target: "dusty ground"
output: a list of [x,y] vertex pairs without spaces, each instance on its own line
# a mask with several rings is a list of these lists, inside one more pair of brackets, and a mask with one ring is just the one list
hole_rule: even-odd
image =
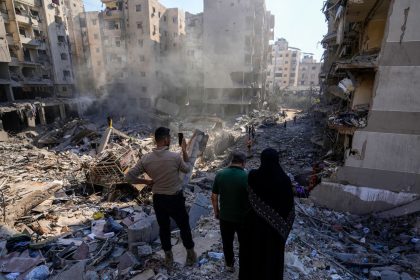
[[[200,263],[193,267],[184,267],[185,251],[179,241],[179,232],[173,231],[174,254],[177,262],[174,268],[169,271],[163,267],[159,241],[151,242],[152,254],[139,259],[140,263],[130,269],[131,273],[122,273],[122,256],[127,250],[127,236],[126,229],[107,240],[87,238],[91,231],[92,218],[95,212],[104,213],[119,221],[113,208],[124,209],[149,215],[154,213],[150,206],[140,204],[124,191],[120,192],[118,200],[111,203],[101,202],[101,195],[94,190],[86,194],[86,185],[74,183],[84,177],[83,164],[91,160],[90,144],[94,139],[86,140],[66,151],[56,152],[37,148],[19,141],[0,145],[0,152],[5,163],[1,168],[4,175],[0,176],[0,185],[6,176],[9,185],[6,189],[8,207],[18,204],[26,204],[18,209],[23,213],[33,201],[25,200],[28,186],[40,186],[47,189],[53,183],[55,194],[48,193],[43,202],[15,222],[11,232],[31,232],[32,242],[51,240],[48,246],[38,246],[51,275],[49,279],[71,279],[75,272],[70,269],[80,269],[79,275],[89,271],[90,276],[84,279],[147,279],[135,274],[150,273],[156,279],[237,279],[238,270],[233,274],[225,271],[223,258],[213,257],[212,253],[222,253],[218,221],[213,218],[209,200],[211,187],[216,171],[228,164],[228,153],[235,149],[246,151],[244,127],[249,121],[257,122],[257,139],[247,164],[247,170],[259,167],[259,153],[268,146],[281,151],[281,164],[292,178],[310,172],[312,163],[320,157],[320,150],[310,142],[316,128],[312,118],[295,110],[287,110],[287,128],[283,119],[267,112],[255,113],[253,117],[240,117],[226,126],[226,130],[235,137],[235,144],[222,153],[202,160],[197,165],[191,182],[185,191],[188,206],[194,206],[196,198],[201,195],[207,198],[207,214],[199,220],[193,232]],[[400,279],[409,280],[419,276],[420,250],[419,242],[420,220],[416,215],[390,220],[379,220],[372,217],[361,217],[343,213],[339,213],[317,207],[307,198],[296,198],[297,217],[288,241],[286,253],[286,279]],[[142,147],[147,153],[152,145],[142,127],[125,131],[143,140],[129,142],[136,147]],[[88,267],[76,268],[80,262],[71,256],[81,248],[82,241],[88,245]],[[4,227],[2,239],[6,240],[9,228]],[[295,125],[292,120],[296,113],[298,118]],[[143,136],[139,137],[136,131],[143,131]],[[62,263],[56,263],[58,253]],[[84,129],[80,133],[87,135],[88,130]],[[147,195],[142,197],[144,203],[148,199]],[[78,245],[69,245],[73,239]],[[36,195],[40,199],[45,192]],[[57,192],[61,185],[67,186]],[[268,116],[267,120],[260,115]]]

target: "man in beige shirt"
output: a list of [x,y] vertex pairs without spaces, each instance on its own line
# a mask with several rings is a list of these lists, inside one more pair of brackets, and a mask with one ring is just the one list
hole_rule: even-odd
[[[153,152],[143,156],[137,164],[126,173],[126,178],[129,183],[136,184],[147,184],[152,185],[153,199],[153,205],[158,223],[160,228],[160,237],[162,248],[165,252],[165,262],[168,266],[172,266],[173,260],[170,225],[170,217],[174,219],[179,228],[184,247],[187,249],[187,256],[186,265],[192,266],[196,261],[197,257],[194,248],[194,244],[189,223],[189,217],[185,207],[185,200],[182,190],[182,181],[180,177],[180,172],[188,173],[191,168],[186,150],[187,145],[184,138],[182,145],[182,159],[180,154],[169,151],[171,137],[169,128],[161,127],[155,131],[155,140],[157,147]],[[144,172],[152,179],[150,180],[138,178]]]

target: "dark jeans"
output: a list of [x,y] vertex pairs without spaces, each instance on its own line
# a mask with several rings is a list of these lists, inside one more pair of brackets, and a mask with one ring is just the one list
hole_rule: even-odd
[[180,230],[181,238],[184,245],[186,249],[192,249],[194,246],[194,244],[189,223],[189,217],[185,207],[185,199],[181,191],[180,193],[175,195],[171,195],[153,194],[153,204],[158,224],[160,228],[159,231],[163,251],[168,251],[172,249],[171,241],[170,218],[173,218],[177,225]]
[[234,266],[234,256],[233,247],[234,235],[236,231],[238,237],[239,245],[239,258],[241,264],[241,243],[243,239],[243,225],[239,223],[230,222],[228,221],[220,220],[220,227],[224,254],[225,258],[225,262],[227,266]]

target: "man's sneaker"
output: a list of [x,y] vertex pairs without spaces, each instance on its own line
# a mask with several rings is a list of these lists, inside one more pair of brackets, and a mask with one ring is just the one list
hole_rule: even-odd
[[169,268],[173,266],[174,258],[173,260],[173,255],[172,251],[165,251],[165,262],[164,260],[165,266]]
[[233,265],[231,266],[226,265],[226,271],[230,273],[234,273],[235,271],[235,267]]
[[193,266],[197,261],[197,255],[193,248],[191,249],[187,249],[186,266]]

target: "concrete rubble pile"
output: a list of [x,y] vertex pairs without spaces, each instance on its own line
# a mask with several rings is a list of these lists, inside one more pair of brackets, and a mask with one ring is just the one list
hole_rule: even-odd
[[[1,166],[0,186],[5,223],[1,225],[0,258],[0,273],[7,279],[61,279],[74,279],[75,275],[87,279],[237,279],[237,272],[233,274],[225,271],[218,221],[213,218],[210,203],[211,189],[217,170],[229,163],[229,152],[235,149],[246,150],[246,126],[253,124],[256,128],[256,135],[247,164],[247,169],[258,168],[260,151],[269,146],[280,150],[282,165],[293,181],[296,197],[297,216],[293,230],[288,241],[285,259],[287,279],[414,279],[420,275],[418,269],[420,220],[415,216],[406,216],[392,220],[380,220],[376,218],[339,213],[316,207],[306,196],[311,178],[322,176],[312,165],[319,160],[321,152],[319,147],[311,142],[313,122],[309,115],[290,110],[284,119],[281,114],[255,110],[250,116],[242,116],[228,124],[209,126],[209,136],[197,130],[187,132],[185,137],[197,140],[187,148],[195,163],[193,172],[184,176],[186,203],[199,260],[195,267],[184,267],[186,253],[180,238],[179,231],[173,223],[172,239],[175,264],[174,269],[168,270],[163,265],[163,254],[158,236],[159,230],[151,201],[150,187],[142,186],[130,186],[124,183],[122,175],[141,155],[151,151],[154,141],[138,128],[122,130],[131,137],[116,136],[110,138],[103,153],[95,156],[97,145],[92,145],[84,151],[83,145],[72,141],[62,152],[36,148],[25,135],[11,137],[10,142],[0,142],[0,152],[5,161]],[[92,129],[89,140],[100,144],[100,129]],[[291,120],[295,114],[299,117],[297,124],[290,123],[285,129],[282,122]],[[90,125],[69,123],[66,130]],[[52,149],[69,139],[76,138],[63,136]],[[111,186],[113,191],[112,199],[103,196]],[[216,154],[214,148],[223,144],[227,147]],[[390,275],[401,278],[386,278]],[[213,153],[212,157],[205,157],[209,153]]]

